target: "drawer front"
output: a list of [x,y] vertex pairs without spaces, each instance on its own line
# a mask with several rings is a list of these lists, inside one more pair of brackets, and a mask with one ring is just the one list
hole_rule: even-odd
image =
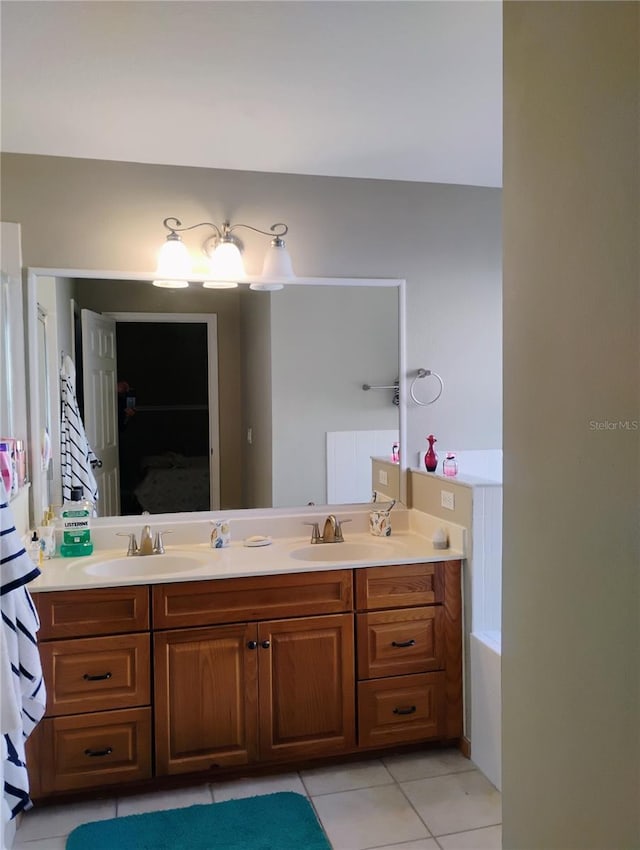
[[444,669],[443,610],[441,605],[419,608],[405,609],[357,614],[358,678],[369,679],[432,671]]
[[358,610],[370,610],[434,604],[443,602],[444,592],[442,563],[436,563],[362,568],[355,571],[356,589],[356,604]]
[[432,739],[443,737],[445,713],[445,673],[438,672],[362,682],[358,683],[359,746],[364,747],[386,746],[391,744]]
[[43,670],[47,691],[47,716],[57,716],[110,709],[149,705],[150,701],[150,640],[148,632],[131,635],[45,642],[40,645]]
[[154,628],[161,629],[272,619],[349,611],[352,607],[352,574],[350,570],[288,574],[157,585],[153,587],[153,610]]
[[37,593],[33,595],[41,622],[39,640],[113,634],[149,630],[149,589],[146,585],[139,587],[107,588],[102,589],[46,592]]
[[43,720],[41,780],[43,793],[60,792],[145,779],[151,777],[151,708],[139,708],[118,711],[47,719]]

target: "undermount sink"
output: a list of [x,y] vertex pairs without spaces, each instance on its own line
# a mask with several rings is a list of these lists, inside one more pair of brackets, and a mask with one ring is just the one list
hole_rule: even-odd
[[175,553],[169,554],[165,553],[161,555],[137,556],[123,556],[83,565],[83,570],[86,574],[98,577],[119,578],[148,577],[191,571],[201,566],[203,562],[200,557],[188,553],[180,554]]
[[292,551],[290,557],[300,560],[316,562],[323,561],[375,560],[385,559],[392,556],[393,548],[391,543],[377,543],[343,542],[340,543],[311,544]]

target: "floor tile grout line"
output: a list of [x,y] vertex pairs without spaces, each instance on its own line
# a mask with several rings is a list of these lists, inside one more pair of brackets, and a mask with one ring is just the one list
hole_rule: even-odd
[[407,801],[409,805],[419,819],[424,825],[428,833],[428,837],[435,837],[429,826],[426,821],[419,813],[414,805],[405,792],[400,782],[396,782],[397,785],[400,791]]
[[368,785],[352,787],[331,791],[326,791],[312,794],[308,792],[308,796],[319,797],[331,796],[332,794],[348,793],[352,791],[366,790],[370,788],[376,788],[387,787],[398,783],[394,779],[389,782],[381,783],[377,783],[374,785]]
[[440,834],[437,838],[442,838],[457,835],[463,834],[476,831],[498,827],[502,827],[502,821],[494,823],[476,827],[470,827],[466,829],[462,830],[457,830],[453,832],[449,832]]
[[394,780],[399,783],[404,782],[410,782],[428,779],[435,779],[472,772],[480,772],[478,768],[474,767],[470,767],[463,770],[459,770],[442,773],[427,775],[429,776],[417,776],[410,779],[398,779],[394,777]]
[[300,771],[298,775],[307,796],[307,799],[326,838],[328,843],[333,850],[335,849],[331,841],[327,830],[316,808],[312,797],[310,794]]

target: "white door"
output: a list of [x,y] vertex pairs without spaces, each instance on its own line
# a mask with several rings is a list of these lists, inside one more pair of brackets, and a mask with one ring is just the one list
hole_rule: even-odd
[[83,356],[84,422],[86,435],[90,446],[103,464],[93,470],[98,486],[99,496],[97,510],[99,516],[115,516],[120,514],[119,493],[119,474],[117,405],[116,323],[113,319],[83,308],[81,317]]

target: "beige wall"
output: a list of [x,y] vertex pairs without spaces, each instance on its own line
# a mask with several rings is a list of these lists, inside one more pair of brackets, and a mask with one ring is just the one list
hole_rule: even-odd
[[[378,494],[378,501],[383,501],[387,499],[399,501],[401,497],[400,476],[400,468],[399,464],[378,458],[372,459],[372,480],[371,489]],[[381,482],[380,477],[381,472],[386,479],[386,484]]]
[[[435,432],[443,444],[464,448],[499,448],[501,444],[501,190],[478,187],[240,172],[104,161],[7,154],[2,156],[1,186],[2,218],[22,223],[24,262],[29,266],[147,271],[154,269],[157,251],[164,238],[162,219],[174,214],[187,223],[226,218],[268,228],[273,221],[286,221],[291,229],[287,241],[298,275],[407,278],[407,366],[413,372],[421,367],[434,369],[444,377],[447,389],[436,405],[425,407],[410,406],[408,413],[408,443],[406,457],[414,457],[428,433]],[[265,238],[243,231],[249,272],[259,272],[265,248]],[[205,233],[185,236],[195,253]]]
[[512,850],[640,848],[640,756],[639,431],[593,427],[592,422],[640,421],[639,224],[639,5],[635,3],[570,3],[508,2],[504,6],[505,125],[504,130],[504,398],[503,705],[503,846]]
[[[410,469],[407,474],[407,501],[409,506],[444,520],[464,527],[468,529],[472,528],[473,491],[471,487],[459,483],[454,480],[445,480],[441,477]],[[443,508],[441,504],[441,490],[445,490],[454,494],[454,509]]]

